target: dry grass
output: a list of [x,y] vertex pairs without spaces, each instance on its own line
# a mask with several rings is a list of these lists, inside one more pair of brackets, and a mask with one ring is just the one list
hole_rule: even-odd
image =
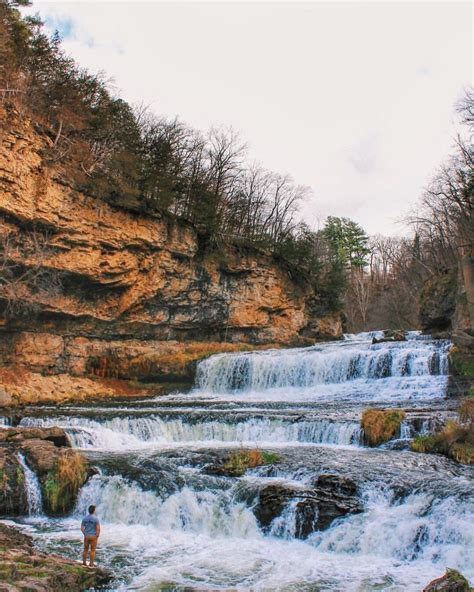
[[411,444],[412,451],[426,453],[437,453],[445,455],[459,463],[471,465],[474,464],[474,428],[472,423],[468,425],[463,425],[455,421],[448,421],[442,429],[442,430],[434,434],[415,438]]
[[48,474],[43,485],[43,488],[46,506],[50,513],[55,514],[61,514],[66,512],[72,508],[74,504],[79,490],[85,482],[87,477],[87,464],[84,458],[80,453],[70,450],[64,450],[56,461],[54,469]]
[[405,417],[405,412],[402,410],[390,409],[386,410],[374,409],[368,409],[363,412],[361,426],[364,432],[365,439],[370,446],[377,446],[392,439],[399,431],[401,423]]
[[459,413],[460,421],[464,423],[474,423],[474,396],[470,395],[470,396],[464,398],[459,409]]
[[263,465],[275,463],[279,460],[279,456],[275,453],[267,452],[256,449],[243,449],[232,453],[226,462],[224,467],[228,473],[234,476],[240,476],[244,474],[247,469],[255,468]]

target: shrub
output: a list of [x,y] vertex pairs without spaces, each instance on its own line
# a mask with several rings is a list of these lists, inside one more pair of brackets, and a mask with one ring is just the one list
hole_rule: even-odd
[[405,412],[401,410],[390,409],[386,410],[374,409],[366,409],[362,415],[361,426],[364,432],[365,439],[370,446],[377,446],[392,439],[400,430],[400,425],[405,417]]
[[269,464],[273,464],[279,460],[279,455],[271,452],[263,452],[256,449],[252,449],[248,450],[240,450],[231,454],[224,466],[227,473],[236,476],[241,476],[245,473],[247,469]]

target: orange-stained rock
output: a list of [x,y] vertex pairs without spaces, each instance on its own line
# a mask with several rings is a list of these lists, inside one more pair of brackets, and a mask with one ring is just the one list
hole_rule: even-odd
[[0,367],[0,381],[1,387],[10,397],[8,407],[14,407],[20,405],[42,403],[58,404],[72,401],[76,402],[118,397],[139,397],[150,393],[143,387],[133,386],[125,381],[99,378],[95,379],[71,376],[67,374],[60,374],[52,376],[45,376],[39,373],[35,373],[18,366],[11,366],[7,367]]
[[[312,287],[305,283],[292,280],[283,266],[264,252],[227,247],[224,253],[212,252],[202,245],[193,226],[186,222],[143,215],[112,207],[69,186],[59,171],[47,166],[42,157],[51,140],[38,134],[31,123],[12,111],[9,127],[0,138],[0,233],[9,233],[16,239],[9,258],[30,268],[37,266],[46,271],[54,271],[61,280],[60,290],[31,292],[22,287],[21,299],[36,309],[36,314],[10,319],[3,314],[2,288],[0,286],[0,364],[13,364],[41,374],[82,376],[129,377],[133,360],[141,356],[177,355],[181,350],[170,352],[166,344],[182,342],[308,344],[317,339],[333,339],[341,336],[342,324],[339,314],[318,313],[322,308]],[[46,248],[39,253],[25,247],[25,237],[33,226],[44,231]],[[69,386],[65,378],[57,384],[57,400],[67,399]],[[33,389],[21,398],[30,400],[42,399]],[[6,389],[4,399],[13,393]]]

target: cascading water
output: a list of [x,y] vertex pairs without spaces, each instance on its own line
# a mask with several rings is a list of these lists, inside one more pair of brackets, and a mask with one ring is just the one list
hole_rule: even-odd
[[234,394],[242,393],[248,397],[270,398],[275,395],[320,399],[344,399],[356,396],[365,400],[378,400],[381,394],[391,398],[405,399],[410,397],[431,398],[442,392],[445,386],[448,369],[447,354],[450,342],[422,341],[410,339],[405,342],[374,344],[351,340],[340,343],[293,350],[275,350],[259,352],[215,355],[200,363],[197,370],[196,382],[199,390],[205,393],[218,394],[225,393]]
[[30,516],[39,516],[42,512],[42,500],[41,487],[38,479],[35,473],[29,468],[23,455],[19,453],[18,460],[23,470],[26,493],[27,498],[28,514]]
[[[428,431],[453,408],[446,395],[448,342],[422,338],[413,331],[405,342],[372,344],[374,333],[346,336],[344,341],[300,349],[217,355],[199,363],[194,390],[117,407],[53,409],[24,418],[21,425],[64,425],[74,446],[83,450],[101,471],[82,488],[75,513],[67,519],[44,526],[31,522],[55,550],[60,540],[72,556],[80,553],[79,521],[90,503],[96,504],[102,527],[98,559],[117,573],[116,590],[185,590],[368,591],[418,592],[432,579],[452,566],[474,580],[474,542],[470,526],[474,518],[472,498],[472,470],[439,456],[423,455],[397,449],[418,433]],[[325,530],[315,530],[319,509],[311,518],[314,527],[309,535],[301,531],[302,500],[308,491],[317,500],[317,484],[321,476],[354,484],[353,497],[361,507],[356,514],[341,515]],[[399,406],[407,411],[396,446],[371,449],[363,445],[360,427],[361,412],[369,406]],[[215,471],[240,446],[271,451],[277,460],[249,471],[239,479]],[[257,508],[261,491],[268,487],[292,492],[266,528],[259,523]]]
[[290,443],[348,445],[360,445],[362,434],[359,423],[351,421],[342,422],[330,421],[293,421],[261,419],[252,419],[240,422],[214,421],[206,421],[195,423],[186,422],[182,419],[164,420],[156,416],[133,418],[116,418],[100,422],[83,418],[66,418],[61,420],[28,418],[22,422],[22,426],[41,426],[45,427],[56,425],[66,428],[70,439],[75,447],[89,449],[121,450],[125,447],[132,448],[141,448],[153,446],[199,446],[256,444],[263,445],[286,445]]

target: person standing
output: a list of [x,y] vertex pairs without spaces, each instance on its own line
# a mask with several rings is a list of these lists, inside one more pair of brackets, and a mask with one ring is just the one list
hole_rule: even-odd
[[99,520],[95,514],[96,507],[92,504],[88,509],[88,515],[83,518],[81,525],[81,530],[84,536],[83,565],[87,567],[87,556],[90,549],[90,558],[89,567],[95,567],[94,558],[95,560],[96,547],[100,532],[100,524]]

